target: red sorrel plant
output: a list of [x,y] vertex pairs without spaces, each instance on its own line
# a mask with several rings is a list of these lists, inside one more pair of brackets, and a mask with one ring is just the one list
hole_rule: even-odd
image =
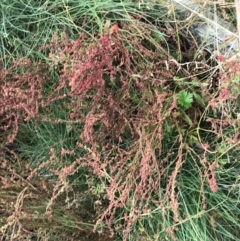
[[0,100],[0,129],[4,135],[2,141],[5,143],[12,143],[14,140],[18,132],[19,123],[23,121],[28,121],[36,117],[39,111],[41,105],[42,95],[42,91],[43,85],[45,80],[48,76],[45,65],[41,63],[34,64],[30,59],[26,58],[22,58],[17,61],[12,62],[12,67],[8,69],[4,69],[3,66],[0,69],[0,81],[1,79],[0,92],[1,97]]
[[[5,118],[5,129],[13,126],[15,130],[8,141],[12,141],[16,135],[19,120],[28,121],[33,118],[38,122],[47,122],[52,124],[65,123],[73,131],[79,134],[74,148],[70,149],[63,148],[58,154],[54,147],[49,147],[49,160],[31,172],[28,178],[29,182],[41,168],[48,168],[57,178],[46,212],[49,216],[52,212],[52,205],[65,191],[67,195],[66,202],[68,206],[76,200],[70,200],[68,194],[74,190],[69,179],[75,176],[81,168],[90,168],[92,174],[98,178],[104,193],[100,198],[107,200],[106,206],[99,214],[95,227],[95,232],[104,222],[114,236],[115,225],[122,224],[124,228],[124,240],[127,240],[133,225],[139,221],[146,212],[151,216],[151,206],[156,205],[160,208],[163,222],[160,229],[172,238],[176,239],[177,224],[181,221],[179,198],[179,193],[181,189],[180,176],[183,168],[187,163],[186,155],[189,151],[189,147],[185,143],[189,127],[180,114],[177,98],[172,84],[173,78],[177,71],[188,78],[188,71],[179,71],[179,67],[176,61],[166,62],[166,58],[172,57],[161,48],[150,48],[142,38],[134,36],[134,29],[130,26],[125,26],[130,35],[119,31],[92,39],[83,34],[78,39],[74,41],[64,34],[60,36],[54,35],[51,43],[41,49],[48,52],[51,63],[50,69],[58,72],[59,80],[51,80],[48,72],[41,69],[41,63],[34,66],[29,62],[29,71],[19,73],[23,66],[15,63],[17,69],[1,71],[1,75],[6,84],[2,86],[3,100],[8,103],[7,108],[2,108],[2,114]],[[212,191],[217,191],[215,174],[216,162],[211,163],[207,157],[209,148],[207,143],[201,145],[203,157],[196,164],[204,169],[199,171],[202,180],[206,177]],[[193,116],[191,130],[197,130],[198,105],[194,103],[188,111],[189,116]],[[55,118],[52,113],[53,108],[58,108],[65,113],[66,118]],[[53,85],[53,90],[50,94],[43,91],[45,79]],[[72,156],[71,161],[62,162],[65,156]],[[12,113],[18,113],[13,117],[14,122],[10,122]],[[142,30],[147,37],[151,34],[146,30]],[[77,155],[79,149],[84,150],[81,155]],[[202,199],[205,206],[205,197],[203,193]],[[118,214],[123,216],[117,219]],[[18,94],[13,96],[13,92]],[[171,219],[169,224],[169,215]]]
[[[51,203],[51,193],[54,193],[55,187],[50,182],[46,182],[46,179],[36,174],[36,170],[28,165],[24,166],[24,161],[13,151],[7,148],[1,148],[0,177],[0,231],[0,240],[7,240],[11,241],[18,240],[53,240],[51,239],[69,240],[69,238],[74,232],[75,238],[84,236],[93,237],[94,240],[99,236],[92,233],[92,225],[85,222],[80,215],[78,217],[75,211],[63,207],[59,201],[54,203],[54,212],[45,214],[46,203]],[[103,236],[101,240],[107,240]],[[64,228],[64,232],[60,230]]]
[[230,60],[232,61],[225,61],[222,63],[223,67],[223,71],[222,69],[219,74],[219,78],[218,83],[219,81],[218,91],[215,95],[210,102],[210,105],[213,110],[216,114],[217,109],[221,114],[221,117],[225,118],[226,117],[237,117],[237,112],[239,112],[238,106],[239,94],[240,94],[239,87],[240,63],[234,60]]
[[[227,143],[233,147],[237,144],[238,140],[240,112],[239,105],[239,96],[240,98],[239,86],[240,64],[234,60],[229,62],[225,61],[223,65],[224,70],[219,73],[219,80],[218,78],[219,84],[218,89],[212,95],[210,99],[208,108],[205,110],[211,110],[212,115],[207,118],[206,121],[211,123],[212,132],[215,134],[217,139],[222,139]],[[229,134],[224,134],[225,130],[226,131],[231,128],[235,129],[230,138]],[[225,141],[227,137],[228,141]],[[231,150],[230,146],[228,149]]]
[[[51,44],[44,46],[43,50],[48,50],[53,66],[59,70],[60,76],[59,83],[54,92],[58,97],[64,92],[63,97],[72,97],[67,107],[72,109],[67,120],[53,120],[43,116],[44,121],[54,122],[82,123],[84,128],[78,129],[79,137],[75,151],[83,148],[87,153],[79,158],[73,163],[55,174],[60,176],[55,190],[52,201],[60,195],[66,185],[67,177],[75,174],[78,167],[91,167],[92,172],[98,177],[105,192],[104,199],[108,200],[108,204],[98,218],[95,229],[104,222],[108,227],[113,235],[116,215],[120,212],[124,212],[123,218],[126,225],[124,232],[125,241],[133,226],[150,207],[152,203],[158,203],[162,210],[163,221],[162,228],[174,238],[175,229],[168,226],[166,219],[169,211],[166,204],[169,203],[173,217],[172,224],[179,222],[178,184],[177,180],[185,161],[182,157],[185,151],[183,137],[180,132],[169,148],[167,153],[163,153],[163,143],[167,132],[165,128],[166,124],[176,131],[181,125],[180,118],[176,113],[178,109],[177,98],[175,94],[168,86],[177,68],[174,62],[168,63],[166,72],[166,54],[156,50],[152,50],[143,45],[140,38],[123,36],[119,31],[115,33],[92,39],[82,34],[78,40],[72,42],[66,34],[60,37],[54,36]],[[154,200],[153,196],[162,188],[164,193],[161,199]],[[176,146],[180,146],[176,156],[172,148]],[[131,40],[132,50],[127,50],[127,44]],[[64,150],[70,153],[74,150]],[[132,31],[131,26],[128,31]],[[63,186],[63,176],[65,181]]]

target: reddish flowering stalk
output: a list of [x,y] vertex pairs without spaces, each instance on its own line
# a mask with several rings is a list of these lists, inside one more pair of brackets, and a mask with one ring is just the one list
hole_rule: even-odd
[[119,31],[119,29],[118,24],[114,24],[112,29],[113,33],[118,33]]

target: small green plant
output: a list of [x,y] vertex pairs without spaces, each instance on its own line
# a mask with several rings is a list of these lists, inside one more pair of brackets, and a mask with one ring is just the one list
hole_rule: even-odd
[[179,92],[178,95],[178,104],[186,110],[190,108],[192,106],[193,100],[193,94],[185,90],[183,90]]

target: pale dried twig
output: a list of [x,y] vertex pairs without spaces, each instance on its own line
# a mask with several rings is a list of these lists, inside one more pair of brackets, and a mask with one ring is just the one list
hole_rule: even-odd
[[237,23],[238,37],[238,38],[240,44],[240,0],[235,0],[236,14]]

